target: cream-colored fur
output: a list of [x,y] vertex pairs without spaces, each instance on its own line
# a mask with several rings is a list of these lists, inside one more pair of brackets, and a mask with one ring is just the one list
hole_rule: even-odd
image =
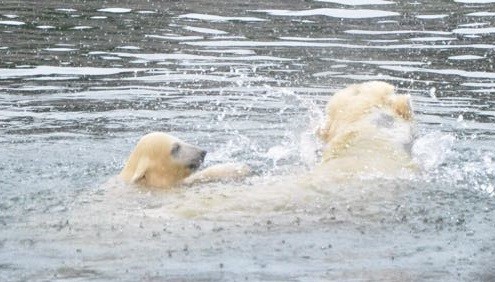
[[235,181],[240,180],[251,173],[251,169],[248,165],[240,163],[226,163],[224,164],[219,164],[208,167],[198,172],[193,174],[184,180],[183,183],[189,185],[199,183],[211,182],[230,181]]
[[206,151],[186,143],[172,136],[162,132],[155,132],[143,136],[139,141],[129,157],[124,167],[119,175],[125,182],[145,187],[162,188],[168,188],[182,184],[191,185],[196,183],[237,179],[247,176],[250,172],[250,168],[246,165],[236,164],[226,164],[213,166],[199,172],[194,172],[202,163],[206,154]]
[[409,148],[413,141],[413,114],[409,95],[395,95],[393,86],[385,82],[373,81],[360,84],[352,85],[334,94],[329,101],[326,107],[326,119],[324,124],[316,133],[324,144],[322,163],[317,169],[318,174],[347,177],[352,177],[362,173],[376,173],[388,175],[399,173],[414,168],[410,155]]

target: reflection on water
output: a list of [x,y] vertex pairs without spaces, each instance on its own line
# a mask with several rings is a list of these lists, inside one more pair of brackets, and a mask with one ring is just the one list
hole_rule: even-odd
[[[495,238],[493,234],[495,165],[494,34],[494,1],[470,0],[440,1],[322,0],[318,1],[272,1],[264,3],[185,1],[163,3],[154,1],[43,1],[3,1],[0,10],[0,269],[1,281],[73,279],[86,280],[275,280],[480,281],[492,281]],[[318,183],[305,176],[317,162],[319,145],[313,131],[322,121],[324,104],[334,91],[351,83],[377,79],[392,82],[400,92],[412,95],[420,137],[413,148],[415,158],[424,168],[422,175],[404,179],[356,179],[347,183]],[[256,175],[241,183],[206,185],[162,194],[142,192],[113,180],[136,141],[142,134],[156,130],[165,131],[208,149],[207,165],[234,160],[252,164]]]

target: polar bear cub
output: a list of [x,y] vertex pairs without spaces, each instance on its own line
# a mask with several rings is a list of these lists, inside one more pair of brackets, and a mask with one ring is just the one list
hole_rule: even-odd
[[181,140],[163,132],[153,132],[142,137],[130,155],[124,167],[119,175],[126,183],[135,184],[146,187],[163,188],[168,188],[183,184],[190,185],[195,183],[228,180],[245,177],[250,173],[250,169],[247,165],[231,163],[212,166],[200,172],[196,172],[203,162],[207,152],[200,148],[186,143]]
[[324,144],[322,163],[316,170],[321,174],[336,176],[352,177],[358,174],[366,173],[388,175],[398,174],[415,167],[410,154],[410,150],[414,137],[413,113],[409,95],[398,95],[394,93],[394,87],[388,83],[377,81],[352,85],[335,93],[328,102],[326,108],[326,118],[322,127],[318,129],[317,134]]

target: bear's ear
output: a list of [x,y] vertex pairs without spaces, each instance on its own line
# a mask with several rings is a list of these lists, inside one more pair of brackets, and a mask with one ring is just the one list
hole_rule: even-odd
[[146,158],[144,159],[140,159],[137,166],[131,179],[131,183],[137,183],[143,179],[145,179],[146,173],[148,166],[148,159]]
[[413,113],[410,95],[395,95],[397,96],[393,97],[392,104],[393,110],[400,116],[406,120],[410,120],[412,119]]

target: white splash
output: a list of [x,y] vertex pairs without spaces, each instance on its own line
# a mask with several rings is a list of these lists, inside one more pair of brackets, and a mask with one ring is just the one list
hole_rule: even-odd
[[268,150],[265,154],[265,156],[273,161],[273,165],[276,166],[278,161],[280,160],[287,159],[291,154],[292,149],[290,147],[281,145],[277,145],[268,149]]
[[447,157],[451,152],[452,147],[455,140],[455,137],[451,135],[438,132],[434,132],[425,135],[417,139],[414,143],[412,147],[411,151],[413,158],[421,167],[427,171],[430,171],[436,168],[445,161]]

